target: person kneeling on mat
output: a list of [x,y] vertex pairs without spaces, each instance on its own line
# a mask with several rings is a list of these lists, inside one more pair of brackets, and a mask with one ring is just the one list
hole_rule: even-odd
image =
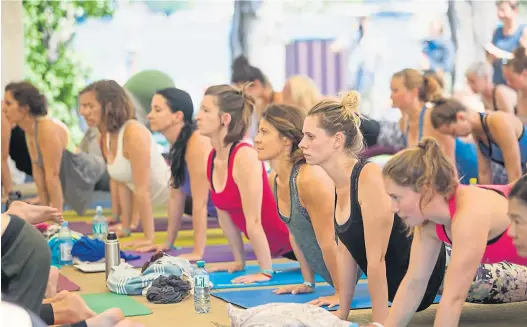
[[[294,106],[286,105],[271,105],[264,112],[259,124],[258,133],[254,140],[258,155],[258,159],[262,161],[269,161],[273,172],[270,179],[273,188],[279,216],[289,229],[289,234],[294,253],[300,264],[301,271],[304,279],[304,284],[285,286],[273,291],[277,294],[297,294],[313,292],[315,287],[314,278],[314,272],[323,277],[326,282],[332,285],[339,286],[337,275],[337,245],[334,238],[335,233],[333,221],[334,207],[334,183],[320,167],[307,165],[300,149],[299,144],[303,136],[302,129],[305,117],[305,111]],[[322,305],[328,304],[331,306],[338,305],[338,294],[313,301],[312,303]]]
[[269,281],[273,276],[271,255],[294,258],[287,228],[280,219],[276,210],[276,206],[263,163],[258,159],[256,150],[248,143],[241,142],[249,126],[254,108],[253,100],[244,92],[228,85],[218,85],[207,88],[197,118],[197,123],[200,134],[211,139],[213,149],[209,156],[207,170],[212,200],[217,209],[219,223],[233,250],[235,263],[219,265],[211,270],[235,272],[243,270],[245,265],[244,247],[241,232],[249,239],[261,269],[260,273],[242,276],[233,280],[234,283],[248,283]]
[[[458,325],[464,301],[483,303],[501,303],[527,300],[527,258],[521,258],[514,246],[512,238],[507,234],[510,224],[507,214],[507,200],[503,193],[488,186],[467,186],[459,185],[456,170],[442,151],[438,143],[433,138],[425,138],[418,145],[397,154],[384,165],[383,170],[385,188],[392,201],[392,208],[411,229],[414,236],[409,268],[398,290],[385,325],[392,327],[406,326],[418,307],[437,259],[442,253],[443,243],[454,244],[452,254],[445,276],[444,288],[435,320],[435,325],[446,326]],[[481,294],[487,294],[483,299]]]

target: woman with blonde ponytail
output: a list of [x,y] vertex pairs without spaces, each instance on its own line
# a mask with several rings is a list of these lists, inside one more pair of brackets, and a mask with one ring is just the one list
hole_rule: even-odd
[[[358,92],[352,91],[345,95],[341,101],[321,101],[309,111],[303,127],[304,137],[299,145],[304,154],[307,164],[321,167],[332,180],[335,186],[336,201],[332,202],[334,206],[334,222],[338,240],[337,250],[339,309],[337,313],[339,318],[346,319],[349,313],[357,280],[361,269],[368,277],[368,283],[372,304],[374,327],[383,324],[388,314],[388,301],[392,301],[402,280],[408,269],[412,237],[403,221],[392,212],[389,198],[382,186],[382,172],[378,165],[359,158],[359,154],[363,147],[363,136],[360,130],[360,117],[358,113],[360,105],[360,96]],[[419,310],[423,310],[432,304],[441,284],[445,267],[445,250],[442,256],[436,257],[436,264],[431,274],[425,295],[420,298]]]
[[[299,144],[303,137],[302,128],[305,117],[305,110],[289,105],[271,105],[266,109],[259,123],[258,133],[254,139],[259,159],[263,161],[269,161],[274,174],[270,178],[280,218],[287,225],[294,254],[299,262],[304,280],[304,284],[287,286],[275,290],[276,294],[293,294],[310,293],[314,291],[314,273],[320,274],[327,283],[338,287],[337,270],[337,247],[334,236],[333,214],[334,210],[334,186],[332,181],[320,167],[312,166],[306,164]],[[316,304],[333,306],[338,304],[338,294],[314,301]]]
[[393,211],[409,226],[414,229],[414,238],[410,259],[410,267],[400,286],[387,319],[384,325],[392,327],[406,326],[419,305],[419,301],[427,292],[427,283],[439,257],[443,254],[444,243],[452,245],[453,252],[446,271],[442,296],[435,320],[435,326],[457,326],[464,301],[479,303],[507,303],[527,300],[527,258],[520,257],[508,232],[510,221],[507,215],[508,202],[502,186],[469,186],[459,185],[455,168],[434,139],[425,137],[418,145],[397,154],[383,166],[384,183],[386,191],[391,198]]

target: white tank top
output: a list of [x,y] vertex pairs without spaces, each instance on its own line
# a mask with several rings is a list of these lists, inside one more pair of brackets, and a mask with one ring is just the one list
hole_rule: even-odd
[[[152,136],[150,135],[151,139],[150,160],[150,194],[153,205],[162,205],[167,204],[169,196],[169,186],[171,174],[170,169],[159,149],[159,147]],[[130,161],[122,155],[124,132],[127,125],[131,120],[128,120],[121,128],[118,135],[117,152],[112,163],[107,162],[107,169],[111,178],[118,182],[126,184],[135,193],[135,186],[132,177],[132,169]],[[110,151],[110,140],[107,133],[106,142],[107,151]]]

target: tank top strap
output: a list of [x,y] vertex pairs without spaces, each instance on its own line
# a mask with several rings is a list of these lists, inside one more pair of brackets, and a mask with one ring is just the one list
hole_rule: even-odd
[[234,161],[236,154],[241,147],[247,146],[252,147],[249,143],[243,142],[238,141],[238,142],[233,143],[231,147],[229,152],[228,163],[228,178],[232,178],[232,174],[234,165]]
[[423,138],[424,124],[424,120],[425,114],[428,108],[425,104],[421,110],[419,117],[419,121],[418,130],[419,130],[418,135],[418,142]]
[[492,143],[492,139],[491,137],[487,119],[488,119],[488,114],[480,112],[479,115],[480,115],[480,119],[482,126],[482,127],[490,145]]
[[497,86],[493,86],[495,87],[492,90],[492,102],[494,110],[495,111],[499,111],[499,109],[497,105],[496,93],[497,91]]
[[[122,156],[123,154],[123,150],[124,134],[126,126],[133,120],[129,120],[127,121],[126,121],[119,131],[117,145],[116,157],[118,156]],[[153,150],[152,148],[151,152]]]
[[[43,161],[42,154],[38,140],[39,124],[39,118],[36,118],[34,122],[34,140],[37,157],[37,159],[35,160],[31,160],[33,164],[34,164],[42,168],[43,166]],[[26,144],[29,150],[29,140],[27,132],[26,134],[25,132]]]

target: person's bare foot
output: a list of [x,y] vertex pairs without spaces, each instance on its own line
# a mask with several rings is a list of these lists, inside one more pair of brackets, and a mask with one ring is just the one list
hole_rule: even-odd
[[66,290],[64,290],[58,293],[54,296],[53,297],[44,299],[43,302],[45,304],[50,303],[54,303],[60,301],[61,301],[67,297],[70,292]]
[[89,319],[97,315],[95,312],[89,308],[85,301],[78,294],[70,292],[65,298],[60,301],[53,303],[53,309],[55,317],[55,324],[70,324]]
[[107,310],[96,316],[86,320],[87,327],[113,327],[117,325],[120,321],[124,320],[124,315],[120,309],[116,308],[111,309]]
[[57,289],[59,278],[59,273],[60,275],[58,268],[57,268],[53,266],[50,268],[49,279],[48,277],[48,282],[45,294],[45,298],[50,298],[54,297],[57,293]]

